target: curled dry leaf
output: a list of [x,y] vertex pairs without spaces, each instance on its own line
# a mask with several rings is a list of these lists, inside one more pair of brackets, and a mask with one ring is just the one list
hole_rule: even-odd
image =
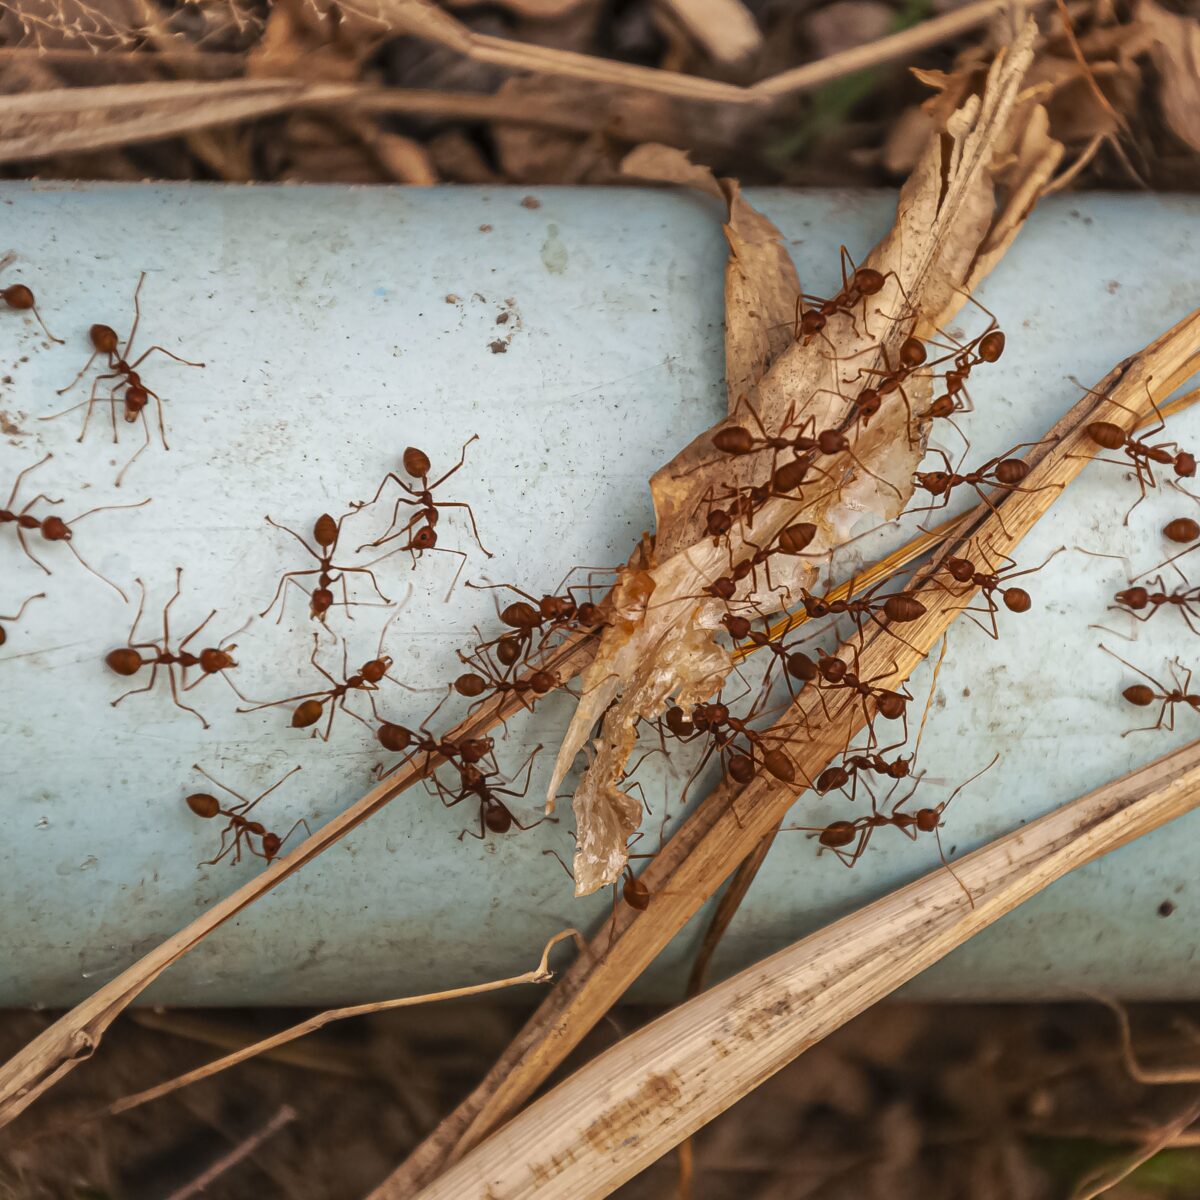
[[[791,606],[865,515],[884,522],[900,514],[910,495],[923,439],[911,436],[907,408],[919,419],[931,397],[931,377],[910,377],[904,397],[890,394],[870,422],[856,423],[853,399],[889,364],[899,363],[899,344],[912,332],[929,337],[961,307],[979,266],[1010,241],[1033,200],[1007,204],[997,216],[995,170],[1016,172],[1020,180],[1044,170],[1045,138],[1026,147],[1014,122],[1029,120],[1029,107],[1017,101],[1032,57],[1035,26],[1029,21],[1012,47],[995,58],[981,93],[968,96],[931,141],[902,193],[895,226],[863,262],[884,279],[880,289],[850,313],[833,313],[819,336],[793,340],[785,314],[786,349],[772,349],[785,298],[795,295],[794,272],[781,267],[782,246],[779,232],[726,184],[727,232],[736,266],[727,276],[730,361],[747,389],[720,428],[760,421],[768,431],[846,430],[852,451],[815,460],[802,505],[795,496],[770,497],[754,511],[753,528],[736,521],[725,540],[705,536],[706,502],[720,504],[731,490],[768,481],[777,460],[772,450],[732,457],[715,449],[712,429],[688,446],[651,481],[658,521],[654,561],[622,587],[645,602],[637,612],[626,602],[621,619],[604,631],[595,660],[583,677],[583,697],[558,753],[549,793],[552,797],[600,718],[592,759],[577,790],[576,892],[582,896],[616,880],[625,862],[625,841],[640,817],[640,805],[620,786],[639,720],[661,717],[671,698],[685,711],[718,691],[731,663],[716,639],[729,608],[753,617]],[[642,148],[629,167],[694,182],[696,169],[680,155]],[[760,550],[784,546],[741,580],[729,604],[704,590]]]
[[1135,15],[1149,30],[1153,38],[1151,53],[1162,80],[1161,97],[1165,117],[1173,132],[1194,149],[1200,150],[1200,22],[1196,18],[1180,15],[1167,11],[1152,0],[1141,0]]

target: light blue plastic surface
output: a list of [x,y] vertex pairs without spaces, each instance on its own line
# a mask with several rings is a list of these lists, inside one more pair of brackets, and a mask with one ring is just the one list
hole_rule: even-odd
[[[50,449],[55,456],[21,494],[65,496],[61,514],[153,496],[145,510],[99,514],[77,527],[78,550],[124,587],[147,580],[152,623],[185,567],[174,630],[188,631],[216,606],[209,632],[228,635],[268,602],[280,572],[310,564],[264,514],[306,533],[319,513],[367,496],[409,443],[449,467],[468,435],[480,434],[446,492],[473,504],[488,561],[456,515],[439,525],[443,544],[469,551],[464,580],[519,581],[540,594],[578,563],[619,562],[651,520],[647,477],[722,412],[722,240],[718,213],[693,196],[634,190],[539,189],[536,210],[510,190],[58,186],[0,184],[5,240],[20,256],[0,282],[27,281],[66,347],[48,347],[32,320],[0,307],[0,485]],[[0,791],[0,1005],[61,1005],[77,1000],[260,868],[258,860],[196,868],[215,851],[217,831],[185,809],[197,761],[238,791],[255,795],[297,762],[305,769],[262,804],[263,820],[282,833],[302,816],[315,826],[363,794],[380,753],[363,726],[341,714],[328,747],[287,726],[287,708],[238,716],[235,696],[217,679],[189,693],[213,729],[171,705],[166,686],[109,707],[126,685],[103,666],[103,654],[124,642],[134,612],[59,547],[42,544],[49,580],[19,554],[11,526],[0,528],[0,613],[46,588],[0,652],[4,775]],[[418,787],[186,956],[145,997],[167,1004],[337,1003],[459,985],[525,969],[546,937],[567,922],[592,928],[609,906],[607,893],[581,904],[544,847],[569,855],[568,823],[481,842],[455,836],[475,818],[466,804],[448,811]],[[998,644],[962,620],[954,626],[921,750],[931,802],[1000,752],[1002,761],[946,812],[945,846],[959,854],[1200,733],[1195,716],[1181,713],[1177,733],[1120,735],[1141,718],[1118,694],[1134,677],[1096,649],[1106,604],[1125,577],[1120,563],[1069,553],[1028,582],[1035,610],[1004,617]],[[972,376],[972,462],[1041,434],[1079,395],[1068,374],[1090,383],[1200,303],[1200,204],[1193,199],[1089,196],[1046,201],[980,295],[1009,334],[1003,363]],[[1133,997],[1200,996],[1196,951],[1200,817],[1192,816],[1062,881],[920,978],[911,991],[937,997],[1059,996],[1084,988]],[[882,834],[850,872],[795,833],[781,837],[723,945],[719,971],[737,968],[937,865],[936,846]],[[83,446],[75,443],[80,414],[38,424],[84,360],[92,321],[128,330],[133,286],[146,270],[139,340],[207,361],[201,372],[153,355],[143,374],[166,398],[170,453],[152,445],[116,490],[111,484],[141,436],[127,425],[116,448],[100,412]],[[401,555],[382,566],[380,581],[393,599],[413,591],[386,644],[405,683],[432,687],[452,677],[473,623],[495,627],[491,594],[461,588],[442,602],[458,559],[432,554],[413,571]],[[1130,556],[1139,571],[1166,556],[1160,525],[1197,505],[1167,489],[1120,522],[1136,491],[1118,468],[1092,465],[1021,547],[1030,566],[1061,543]],[[789,237],[807,291],[836,291],[838,242],[861,254],[889,227],[892,195],[752,193]],[[263,700],[312,690],[311,622],[294,592],[283,624],[254,620],[237,638],[241,690]],[[1200,667],[1200,641],[1168,612],[1116,649],[1160,678],[1171,652]],[[571,703],[560,696],[514,722],[501,757],[511,770],[538,741],[554,745]],[[677,996],[700,929],[693,921],[639,987],[642,996]],[[374,656],[384,610],[334,614],[354,664]],[[436,698],[385,691],[380,706],[391,719],[415,723]],[[806,797],[794,815],[810,825],[844,812],[845,803]],[[644,770],[655,844],[664,786],[657,758]],[[350,547],[382,530],[384,508],[347,524]],[[1200,409],[1172,421],[1169,436],[1200,444]],[[533,819],[550,764],[542,755],[521,818]],[[968,308],[955,328],[977,332],[986,319]],[[923,703],[931,673],[921,669],[910,686]],[[341,654],[325,640],[321,660],[334,670]]]

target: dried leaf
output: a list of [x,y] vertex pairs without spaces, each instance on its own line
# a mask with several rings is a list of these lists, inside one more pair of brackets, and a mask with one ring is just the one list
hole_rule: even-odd
[[1165,117],[1173,132],[1193,149],[1200,150],[1200,21],[1167,11],[1152,0],[1142,0],[1135,11],[1136,18],[1145,24],[1154,36],[1152,51],[1153,60],[1162,78],[1161,98]]
[[[852,455],[820,459],[828,473],[800,515],[794,498],[771,498],[756,509],[752,531],[736,522],[725,541],[704,536],[704,500],[725,494],[742,481],[768,479],[773,451],[732,458],[715,450],[711,431],[687,448],[651,481],[659,523],[654,544],[659,561],[621,584],[638,602],[602,634],[599,651],[583,679],[583,698],[560,748],[548,794],[553,796],[602,713],[601,730],[580,787],[576,814],[579,844],[575,867],[577,894],[585,895],[617,879],[626,857],[625,839],[635,802],[619,787],[639,721],[660,718],[672,696],[684,711],[715,693],[729,667],[716,640],[725,612],[742,604],[747,615],[767,614],[800,601],[800,589],[811,585],[818,567],[866,512],[887,521],[904,509],[923,449],[910,435],[909,406],[919,414],[932,393],[929,377],[913,377],[904,403],[895,395],[867,425],[856,427]],[[896,351],[910,326],[892,319],[879,345],[881,314],[903,313],[927,336],[962,306],[963,289],[979,261],[990,261],[992,233],[1006,246],[1030,207],[1024,199],[997,215],[993,163],[999,150],[1025,197],[1026,182],[1045,173],[1047,141],[1043,125],[1026,147],[1012,121],[1029,119],[1025,106],[1017,105],[1021,82],[1032,58],[1035,27],[1030,21],[1012,48],[994,61],[981,96],[970,96],[931,142],[901,196],[895,227],[865,261],[884,276],[884,287],[860,313],[831,315],[822,338],[792,341],[748,390],[754,416],[767,430],[798,429],[802,419],[816,430],[836,429],[854,411],[848,398],[864,388],[864,373],[898,360]],[[727,325],[759,335],[740,334],[736,345],[752,347],[735,369],[749,369],[761,359],[784,291],[758,285],[783,253],[775,228],[729,189],[731,224],[750,229],[749,237],[730,237],[731,258],[749,263],[744,275],[735,272]],[[706,593],[707,585],[762,548],[771,548],[784,528],[802,520],[810,525],[803,555],[775,555],[743,581],[729,604]],[[658,154],[678,174],[695,171],[689,163]],[[752,420],[736,408],[729,421]]]
[[752,14],[740,0],[664,0],[665,7],[679,23],[703,48],[714,61],[729,66],[737,65],[759,51],[763,42],[763,37]]

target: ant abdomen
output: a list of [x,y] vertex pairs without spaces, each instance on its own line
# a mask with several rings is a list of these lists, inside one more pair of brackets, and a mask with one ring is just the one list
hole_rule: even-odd
[[188,806],[195,815],[207,819],[215,817],[220,811],[219,801],[211,795],[202,793],[188,795],[185,800]]
[[715,448],[723,453],[731,455],[743,455],[751,453],[755,447],[755,440],[749,430],[742,426],[733,426],[718,431],[712,438],[712,442]]
[[849,845],[854,839],[856,835],[855,826],[850,821],[840,820],[832,823],[821,831],[818,840],[822,846],[832,849],[836,849]]
[[1012,587],[1002,591],[1001,595],[1005,606],[1014,613],[1024,613],[1029,611],[1032,606],[1031,597],[1027,591],[1018,587]]
[[1118,450],[1124,446],[1126,439],[1126,434],[1120,427],[1112,423],[1100,421],[1088,424],[1085,428],[1086,435],[1096,444],[1107,450]]
[[109,668],[119,675],[130,676],[137,673],[142,665],[142,659],[139,652],[131,648],[126,647],[111,651],[106,657],[105,661]]
[[313,535],[316,543],[324,548],[328,548],[336,543],[338,536],[338,528],[337,523],[332,516],[326,513],[321,515],[314,524]]
[[413,447],[408,447],[403,451],[402,460],[405,472],[415,478],[426,478],[431,471],[431,462],[428,456],[420,449]]
[[412,741],[411,731],[402,726],[389,723],[382,723],[377,731],[377,739],[384,748],[395,753],[401,753],[409,747]]
[[1200,523],[1191,518],[1174,518],[1164,526],[1163,533],[1168,539],[1180,543],[1186,543],[1200,539]]
[[291,725],[296,728],[305,728],[311,726],[321,719],[323,708],[322,702],[316,699],[311,699],[303,702],[296,708],[292,716]]
[[1148,686],[1143,684],[1135,684],[1123,690],[1122,695],[1128,702],[1137,706],[1147,706],[1153,703],[1155,699],[1154,691]]

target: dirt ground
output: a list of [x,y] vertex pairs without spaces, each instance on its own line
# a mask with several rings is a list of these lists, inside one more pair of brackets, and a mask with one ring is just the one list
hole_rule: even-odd
[[[951,1200],[1054,1200],[1087,1193],[1075,1190],[1098,1172],[1127,1164],[1157,1133],[1200,1101],[1200,1024],[1200,1009],[1177,1006],[1138,1006],[1131,1012],[1137,1053],[1143,1067],[1197,1065],[1196,1084],[1151,1085],[1134,1082],[1122,1057],[1116,1019],[1103,1005],[936,1006],[887,1004],[867,1014],[809,1052],[702,1131],[695,1141],[694,1200]],[[24,1200],[184,1200],[211,1171],[218,1175],[201,1193],[212,1200],[357,1198],[382,1179],[491,1064],[527,1010],[507,1004],[465,1002],[366,1018],[327,1031],[126,1114],[84,1123],[80,1118],[120,1096],[180,1072],[297,1019],[295,1010],[136,1012],[116,1025],[96,1057],[0,1135],[0,1197]],[[1106,1195],[1118,1200],[1165,1200],[1200,1195],[1200,1156],[1193,1133],[1176,1139]],[[676,1196],[678,1164],[671,1155],[615,1193],[624,1200]],[[579,1062],[657,1014],[648,1009],[622,1008],[597,1031],[574,1059]],[[9,1054],[49,1021],[50,1014],[9,1012],[0,1023],[0,1053]],[[228,1160],[249,1138],[275,1129],[237,1161]]]

